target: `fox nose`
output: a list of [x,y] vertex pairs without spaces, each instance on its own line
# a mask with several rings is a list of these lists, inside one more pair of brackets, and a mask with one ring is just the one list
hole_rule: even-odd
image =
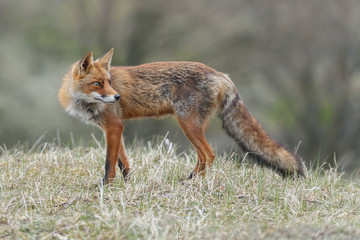
[[121,96],[119,94],[115,94],[117,95],[114,95],[115,100],[118,101],[119,100]]

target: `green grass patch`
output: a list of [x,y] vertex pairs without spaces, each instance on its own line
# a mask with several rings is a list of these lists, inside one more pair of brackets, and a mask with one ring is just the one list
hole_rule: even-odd
[[51,144],[42,144],[35,152],[27,153],[19,148],[8,150],[2,149],[0,160],[0,238],[9,239],[228,239],[356,239],[360,238],[360,186],[357,181],[344,179],[335,169],[310,169],[306,179],[283,179],[271,170],[248,164],[246,159],[241,164],[226,155],[218,155],[212,168],[208,170],[206,176],[184,181],[196,164],[196,152],[176,154],[174,146],[165,141],[159,140],[139,145],[129,146],[128,151],[132,170],[130,180],[125,183],[119,171],[115,180],[112,184],[102,187],[98,186],[104,173],[105,150],[101,147],[79,147],[72,149]]

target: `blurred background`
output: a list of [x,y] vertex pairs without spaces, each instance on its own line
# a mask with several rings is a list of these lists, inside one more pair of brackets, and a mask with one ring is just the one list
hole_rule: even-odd
[[[301,142],[298,152],[308,164],[318,159],[333,164],[335,153],[337,161],[342,161],[342,167],[350,172],[360,165],[360,0],[318,0],[310,1],[292,0],[236,0],[231,1],[199,0],[166,1],[114,0],[43,1],[39,0],[0,0],[0,145],[7,148],[26,143],[31,147],[42,135],[41,141],[59,141],[63,144],[77,145],[81,141],[86,143],[92,138],[91,133],[102,139],[102,131],[67,115],[58,102],[57,93],[62,78],[70,65],[84,56],[86,52],[93,51],[95,58],[99,57],[111,48],[115,48],[112,65],[135,65],[148,62],[174,60],[199,61],[219,71],[229,74],[249,109],[261,123],[271,137],[283,143],[291,150]],[[137,139],[148,139],[155,134],[165,135],[169,131],[168,137],[174,142],[180,143],[185,150],[191,146],[173,119],[169,117],[162,120],[137,120],[125,122],[126,143],[130,144]],[[219,154],[235,150],[233,143],[221,129],[221,123],[216,117],[207,133],[207,137]]]

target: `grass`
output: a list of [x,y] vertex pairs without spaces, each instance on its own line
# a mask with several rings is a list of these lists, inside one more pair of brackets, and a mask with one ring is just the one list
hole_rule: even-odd
[[105,151],[103,147],[77,147],[73,149],[52,144],[45,143],[34,152],[26,152],[17,148],[10,150],[2,149],[0,160],[0,238],[9,239],[249,239],[360,239],[360,186],[357,182],[344,179],[335,169],[310,169],[308,178],[295,180],[283,179],[270,170],[248,164],[246,160],[241,163],[226,155],[218,156],[213,166],[206,176],[183,181],[193,169],[196,159],[196,152],[176,154],[171,143],[162,140],[149,142],[140,146],[133,145],[128,148],[128,154],[131,160],[132,171],[130,181],[124,182],[119,171],[113,184],[104,187],[98,186],[104,172],[104,161]]

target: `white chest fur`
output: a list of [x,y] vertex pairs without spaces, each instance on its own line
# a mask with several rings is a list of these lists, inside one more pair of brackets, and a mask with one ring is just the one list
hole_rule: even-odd
[[103,116],[102,114],[105,109],[105,104],[100,102],[88,102],[85,100],[81,98],[73,98],[73,99],[67,107],[66,110],[70,115],[80,118],[83,121],[87,123],[91,123],[96,124],[101,123],[103,120]]

